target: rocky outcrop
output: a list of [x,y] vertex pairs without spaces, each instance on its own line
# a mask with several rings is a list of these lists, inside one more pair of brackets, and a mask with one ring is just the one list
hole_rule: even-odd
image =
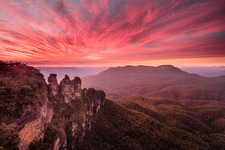
[[67,138],[66,134],[64,130],[61,130],[57,136],[55,141],[54,142],[52,149],[56,150],[60,150],[58,149],[62,150],[66,150],[67,148]]
[[52,96],[56,96],[58,94],[59,90],[59,86],[57,81],[57,77],[56,79],[57,75],[55,74],[50,74],[50,76],[48,78],[49,86],[48,84],[49,94]]
[[[1,134],[0,147],[7,149],[18,149],[22,150],[31,149],[74,149],[78,143],[82,140],[86,133],[91,127],[91,122],[94,116],[101,108],[104,104],[105,98],[105,93],[102,91],[97,91],[94,89],[82,89],[80,77],[75,77],[72,81],[66,74],[64,79],[58,84],[56,74],[50,74],[47,85],[42,74],[37,69],[18,63],[0,63],[0,101],[1,99],[0,107],[2,111],[0,111],[0,124]],[[4,139],[8,141],[4,143]]]
[[[66,128],[60,130],[56,136],[52,145],[53,146],[55,150],[60,149],[74,149],[78,143],[82,140],[86,133],[91,127],[91,122],[93,115],[100,111],[101,107],[104,105],[105,101],[105,93],[102,91],[96,91],[96,90],[92,88],[88,89],[82,89],[81,86],[81,80],[79,77],[75,77],[72,81],[66,74],[65,77],[60,83],[59,88],[59,92],[55,95],[61,95],[57,98],[59,103],[64,103],[69,104],[72,111],[70,112],[71,118],[65,124]],[[63,114],[57,114],[58,117],[59,115],[63,118]],[[62,133],[66,133],[66,138],[65,135],[65,134]],[[49,92],[52,93],[52,91]]]
[[21,141],[20,140],[19,148],[22,150],[27,149],[30,143],[35,140],[39,140],[39,139],[43,138],[43,135],[46,128],[47,122],[48,124],[51,120],[53,116],[53,110],[50,108],[48,108],[48,103],[46,100],[46,103],[41,107],[37,109],[39,109],[37,113],[38,113],[38,117],[26,124],[25,125],[19,132],[19,137]]
[[60,94],[61,99],[63,102],[71,104],[71,100],[73,99],[73,96],[72,96],[74,92],[74,84],[66,74],[65,77],[60,83],[60,91],[59,96]]
[[19,149],[23,150],[27,149],[29,145],[32,141],[42,139],[46,128],[48,123],[50,123],[52,119],[53,115],[53,110],[49,105],[49,100],[47,95],[48,95],[46,83],[45,83],[44,79],[41,79],[41,83],[43,84],[38,94],[39,95],[32,105],[27,107],[23,110],[26,110],[23,112],[18,120],[18,126],[19,124],[21,128],[22,127],[19,131],[19,136],[20,140]]
[[[7,125],[13,124],[15,133],[4,131],[6,134],[0,135],[3,140],[8,137],[12,137],[11,138],[7,145],[5,141],[3,144],[1,139],[0,143],[0,148],[1,146],[5,149],[19,149],[23,150],[27,149],[29,145],[32,141],[37,140],[43,138],[44,132],[47,127],[48,123],[50,123],[53,116],[53,110],[50,106],[48,96],[47,85],[44,79],[42,74],[36,69],[17,62],[12,62],[8,63],[0,63],[0,101],[1,99],[0,108],[0,127],[2,122]],[[15,138],[18,134],[20,141],[16,148],[11,146],[14,142]],[[49,80],[52,82],[54,81],[51,79]]]
[[49,94],[54,98],[52,99],[57,99],[61,102],[71,104],[71,101],[78,97],[80,97],[82,92],[81,83],[81,79],[78,77],[76,77],[72,80],[71,81],[68,75],[65,75],[65,77],[60,83],[60,85],[58,85],[56,77],[58,75],[52,74],[51,73],[48,79],[49,85],[48,83]]
[[102,91],[96,91],[93,89],[88,89],[86,95],[90,98],[89,100],[91,101],[86,102],[83,107],[79,112],[76,118],[76,121],[73,121],[68,124],[67,132],[69,139],[67,140],[71,142],[69,143],[73,143],[72,145],[68,145],[68,149],[74,149],[74,148],[78,143],[82,141],[83,137],[85,136],[87,131],[91,129],[91,124],[92,118],[95,114],[99,112],[102,106],[104,105],[105,101],[105,93]]
[[77,96],[77,97],[81,96],[81,90],[82,92],[81,83],[81,79],[79,77],[75,77],[73,80],[74,86],[74,90],[75,90],[73,94],[73,96]]

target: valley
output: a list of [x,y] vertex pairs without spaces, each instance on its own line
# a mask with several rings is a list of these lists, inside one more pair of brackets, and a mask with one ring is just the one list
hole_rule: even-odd
[[1,119],[0,132],[2,136],[0,138],[0,149],[22,149],[39,150],[52,149],[56,150],[89,149],[117,149],[126,150],[173,149],[202,149],[223,150],[225,147],[225,103],[224,99],[225,95],[225,76],[209,78],[200,76],[196,74],[190,74],[170,65],[165,65],[156,67],[146,66],[130,66],[111,68],[96,75],[80,78],[76,76],[72,79],[67,75],[58,83],[57,74],[49,74],[47,83],[40,71],[32,67],[19,63],[15,62],[8,63],[1,62],[0,69],[0,99]]

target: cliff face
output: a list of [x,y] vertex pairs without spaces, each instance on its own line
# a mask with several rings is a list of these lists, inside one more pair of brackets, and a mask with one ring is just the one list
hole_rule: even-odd
[[[38,116],[33,120],[30,120],[30,122],[25,124],[24,123],[24,127],[19,131],[19,137],[21,141],[20,140],[19,148],[23,150],[28,148],[29,144],[34,140],[35,140],[43,138],[43,135],[45,131],[47,123],[51,123],[50,122],[53,116],[53,111],[48,105],[48,101],[46,98],[45,103],[42,107],[35,106],[37,107],[36,108],[34,107],[29,109],[35,109],[35,111],[33,114],[29,114],[29,116],[34,115]],[[26,110],[25,114],[26,113],[30,113],[30,110]]]
[[18,63],[5,63],[1,62],[0,69],[0,109],[2,110],[0,113],[0,132],[2,135],[0,139],[0,147],[7,149],[54,149],[73,149],[83,138],[87,130],[91,128],[91,122],[93,115],[97,113],[104,104],[105,100],[105,93],[102,91],[97,91],[94,89],[81,89],[81,81],[79,77],[76,77],[71,81],[67,75],[59,84],[57,83],[56,74],[51,74],[48,79],[49,84],[47,85],[41,73],[34,68]]
[[[82,139],[85,135],[86,131],[91,128],[91,122],[92,116],[98,112],[105,102],[105,93],[102,91],[97,91],[93,88],[89,89],[83,89],[82,91],[81,84],[81,79],[78,77],[76,77],[72,80],[66,75],[64,79],[60,83],[58,92],[56,89],[58,88],[52,88],[53,83],[49,82],[48,88],[50,89],[49,93],[56,93],[49,99],[54,101],[55,112],[52,123],[48,129],[51,131],[57,128],[55,132],[54,138],[51,140],[53,141],[47,144],[53,149],[74,149],[76,146]],[[54,77],[54,81],[57,81],[55,75]],[[51,79],[53,75],[50,75],[49,79]],[[45,139],[41,142],[45,144]],[[47,139],[48,134],[44,135]],[[58,125],[59,121],[62,125]],[[63,119],[64,123],[61,122]],[[57,85],[56,83],[53,84]]]
[[48,77],[49,86],[48,84],[48,89],[49,95],[54,96],[56,96],[57,95],[59,91],[59,87],[56,77],[58,75],[54,74],[50,74],[49,79]]
[[[50,122],[53,116],[53,109],[49,107],[49,102],[47,90],[47,86],[44,79],[42,74],[39,73],[39,71],[32,67],[28,67],[19,63],[11,63],[9,64],[5,63],[1,63],[0,66],[0,107],[1,111],[0,116],[1,127],[3,123],[7,126],[1,130],[3,136],[2,139],[6,138],[7,136],[16,137],[20,140],[19,144],[14,146],[20,149],[27,149],[29,145],[34,139],[38,139],[42,138],[48,123]],[[4,143],[0,143],[0,146],[2,146],[6,149],[14,149],[11,143],[16,139],[11,137],[11,140]],[[14,126],[14,133],[8,133],[6,127],[13,124]]]

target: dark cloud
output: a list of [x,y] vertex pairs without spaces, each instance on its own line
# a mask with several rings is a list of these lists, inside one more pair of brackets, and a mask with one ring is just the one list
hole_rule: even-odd
[[[203,36],[202,35],[202,40],[225,40],[225,30],[223,30],[221,31],[208,33]],[[225,45],[224,41],[223,43],[220,43],[220,45]]]

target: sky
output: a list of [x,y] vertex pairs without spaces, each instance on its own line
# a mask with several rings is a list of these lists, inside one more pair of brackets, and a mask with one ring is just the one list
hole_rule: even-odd
[[151,65],[170,64],[178,66],[190,66],[225,65],[225,0],[1,0],[0,9],[0,60],[7,61],[15,60],[20,61],[36,66],[107,66],[130,65]]

